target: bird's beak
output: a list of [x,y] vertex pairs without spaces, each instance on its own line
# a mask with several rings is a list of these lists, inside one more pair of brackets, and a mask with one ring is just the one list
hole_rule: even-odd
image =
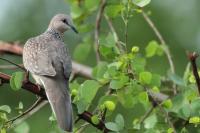
[[76,33],[78,34],[79,33],[77,29],[72,25],[69,25],[72,30]]

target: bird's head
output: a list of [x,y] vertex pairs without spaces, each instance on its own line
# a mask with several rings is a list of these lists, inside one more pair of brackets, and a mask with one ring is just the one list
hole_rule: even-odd
[[72,21],[71,17],[65,14],[58,14],[54,16],[51,20],[49,26],[50,29],[53,29],[60,32],[61,33],[63,33],[68,30],[71,29],[76,33],[78,33],[78,32],[74,26]]

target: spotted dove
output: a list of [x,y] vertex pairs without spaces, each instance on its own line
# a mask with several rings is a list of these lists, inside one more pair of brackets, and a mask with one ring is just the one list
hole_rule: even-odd
[[77,33],[77,31],[74,27],[71,19],[68,15],[62,14],[57,14],[51,20],[48,28],[45,32],[38,36],[28,39],[24,47],[23,54],[23,62],[26,69],[31,73],[33,77],[36,81],[36,83],[44,87],[48,99],[52,109],[57,119],[58,124],[62,130],[71,132],[73,125],[73,117],[72,112],[71,99],[69,91],[69,79],[72,67],[71,59],[68,50],[65,46],[63,39],[64,32],[70,29]]

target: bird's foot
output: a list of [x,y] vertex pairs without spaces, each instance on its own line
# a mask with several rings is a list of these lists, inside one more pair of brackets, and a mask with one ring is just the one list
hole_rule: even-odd
[[39,91],[41,91],[41,89],[42,89],[40,85],[36,83],[36,85]]
[[22,82],[26,83],[29,82],[29,71],[26,71],[24,81]]

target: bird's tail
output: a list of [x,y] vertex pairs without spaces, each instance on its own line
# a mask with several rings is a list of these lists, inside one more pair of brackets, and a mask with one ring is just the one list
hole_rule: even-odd
[[46,94],[50,103],[52,109],[57,119],[58,124],[60,127],[62,129],[69,132],[72,132],[73,124],[73,115],[72,110],[70,93],[69,92],[68,81],[67,81],[64,79],[59,79],[59,80],[52,77],[44,77],[40,79],[42,80],[45,90]]

